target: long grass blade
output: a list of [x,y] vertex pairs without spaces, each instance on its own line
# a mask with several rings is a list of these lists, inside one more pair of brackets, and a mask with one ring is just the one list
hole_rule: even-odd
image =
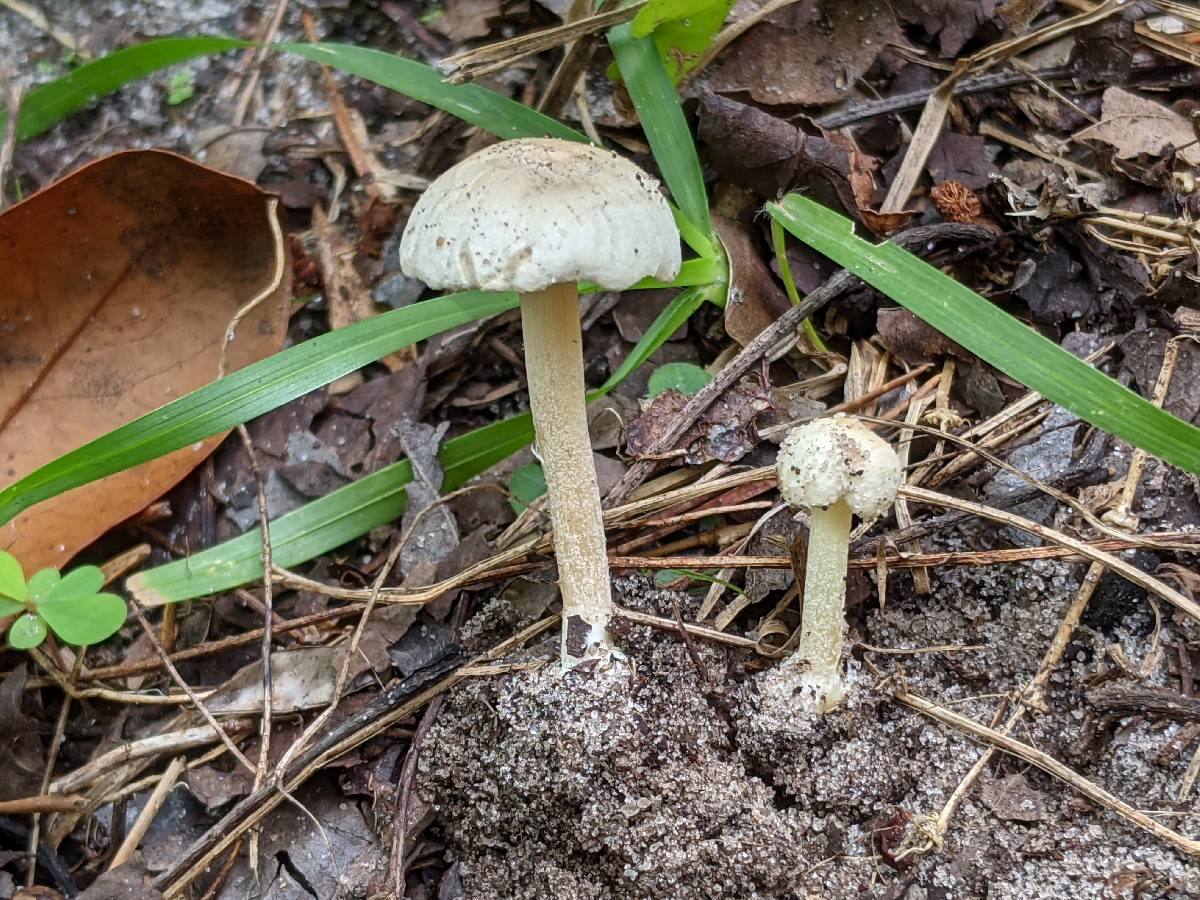
[[517,295],[470,292],[433,299],[382,315],[312,339],[245,368],[166,405],[60,457],[0,491],[0,522],[7,522],[29,506],[70,489],[161,456],[228,429],[264,413],[401,348],[467,322],[517,307]]
[[[403,461],[335,491],[271,522],[272,558],[285,567],[294,566],[325,553],[399,517],[403,511],[405,485],[412,479],[408,461]],[[158,603],[175,602],[210,595],[262,578],[260,530],[255,530],[192,556],[133,576],[128,585],[143,600]],[[450,490],[532,442],[533,428],[529,413],[482,427],[446,443],[439,456],[445,470],[444,489]],[[709,297],[709,292],[724,290],[720,286],[682,291],[651,325],[617,371],[587,399],[595,400],[611,390],[656,351]]]
[[[273,521],[270,528],[273,561],[284,567],[292,567],[354,539],[403,513],[406,496],[405,487],[412,479],[411,466],[406,459],[337,490]],[[143,603],[155,605],[217,593],[262,578],[261,530],[256,528],[238,537],[181,560],[134,575],[127,582],[128,589]],[[447,442],[440,455],[445,471],[444,488],[450,490],[528,444],[532,439],[532,421],[528,414],[494,423]]]
[[851,221],[803,196],[789,195],[777,204],[767,204],[768,212],[798,239],[822,253],[1003,372],[1090,423],[1186,471],[1200,474],[1200,430],[1160,409],[1023,324],[975,292],[902,249],[888,243],[874,245],[854,235]]
[[[633,101],[658,166],[675,202],[690,224],[704,235],[711,246],[714,234],[703,177],[691,132],[676,95],[676,90],[651,38],[633,38],[631,26],[626,24],[610,29],[608,38],[625,84]],[[716,255],[715,250],[703,255]]]
[[503,95],[474,84],[451,84],[433,67],[386,52],[363,47],[330,43],[278,45],[279,49],[366,79],[440,109],[502,138],[535,137],[552,137],[586,142],[588,137],[554,119]]
[[[21,106],[17,137],[24,140],[44,131],[97,98],[158,70],[201,56],[250,46],[249,42],[225,37],[161,38],[123,49],[81,66],[62,77],[30,90]],[[0,133],[4,130],[7,113],[0,109]]]

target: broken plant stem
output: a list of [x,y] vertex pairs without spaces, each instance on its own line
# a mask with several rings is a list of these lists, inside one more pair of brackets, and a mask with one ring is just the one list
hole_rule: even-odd
[[147,832],[185,767],[185,757],[179,756],[173,759],[162,774],[126,837],[108,865],[108,871],[112,871],[130,860]]
[[1043,752],[917,695],[902,691],[895,695],[896,700],[927,716],[966,733],[1041,770],[1068,785],[1089,799],[1154,835],[1186,855],[1192,857],[1200,856],[1200,841],[1189,839],[1157,822],[1104,789]]

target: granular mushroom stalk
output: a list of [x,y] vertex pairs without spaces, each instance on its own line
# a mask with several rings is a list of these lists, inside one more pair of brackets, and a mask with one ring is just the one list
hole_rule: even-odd
[[413,210],[401,242],[401,266],[406,273],[437,289],[515,291],[520,294],[526,365],[538,453],[545,471],[563,605],[563,666],[569,669],[585,658],[605,655],[611,647],[607,629],[613,610],[601,509],[584,404],[585,390],[577,284],[586,280],[608,290],[622,290],[649,276],[667,280],[678,274],[681,254],[677,227],[657,183],[629,161],[601,148],[557,139],[522,139],[495,144],[453,166],[428,188]]
[[888,511],[902,481],[899,461],[891,446],[855,419],[838,416],[816,420],[793,430],[784,439],[777,458],[777,473],[780,492],[789,505],[810,508],[810,527],[806,562],[800,641],[795,653],[769,673],[763,684],[763,695],[773,704],[796,706],[825,713],[839,704],[844,692],[841,665],[843,644],[845,583],[852,515],[872,520]]

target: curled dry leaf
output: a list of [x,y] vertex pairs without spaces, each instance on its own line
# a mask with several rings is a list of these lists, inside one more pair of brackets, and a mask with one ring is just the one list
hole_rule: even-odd
[[730,285],[724,319],[727,334],[743,346],[749,342],[791,307],[790,301],[768,269],[745,227],[738,222],[715,214],[714,226],[726,250],[730,265]]
[[[278,351],[285,339],[290,283],[287,243],[277,238],[268,219],[268,195],[252,185],[162,151],[133,151],[99,160],[0,215],[0,416],[0,487],[7,486],[55,457],[216,379],[223,340],[236,311],[272,284],[280,264],[284,275],[276,288],[242,322],[228,348],[227,369],[233,371]],[[4,527],[3,545],[29,570],[61,565],[113,525],[134,514],[186,475],[221,440],[219,436],[36,505]]]

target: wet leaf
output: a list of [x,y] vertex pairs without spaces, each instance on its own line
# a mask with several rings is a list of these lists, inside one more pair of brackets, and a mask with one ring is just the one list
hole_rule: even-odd
[[[280,252],[267,219],[267,196],[254,186],[161,151],[136,151],[103,158],[7,211],[0,220],[0,350],[5,363],[0,382],[0,487],[11,484],[48,461],[215,379],[224,335],[236,310],[272,283]],[[62,564],[114,524],[136,513],[200,463],[218,436],[56,498],[25,512],[5,528],[10,550],[27,569]],[[283,258],[284,282],[240,325],[227,353],[230,372],[279,350],[285,336],[290,267]]]
[[0,615],[9,614],[5,606],[4,600],[23,601],[27,595],[27,590],[25,578],[21,565],[10,553],[0,552]]
[[61,577],[55,569],[40,570],[29,582],[30,601],[35,605],[38,614],[63,641],[78,646],[99,643],[117,631],[124,622],[126,613],[125,602],[113,594],[99,593],[104,583],[104,573],[96,566],[82,566]]
[[21,650],[27,650],[38,646],[44,641],[47,631],[46,622],[40,617],[31,613],[25,613],[16,619],[10,628],[8,636],[9,641],[14,648]]

